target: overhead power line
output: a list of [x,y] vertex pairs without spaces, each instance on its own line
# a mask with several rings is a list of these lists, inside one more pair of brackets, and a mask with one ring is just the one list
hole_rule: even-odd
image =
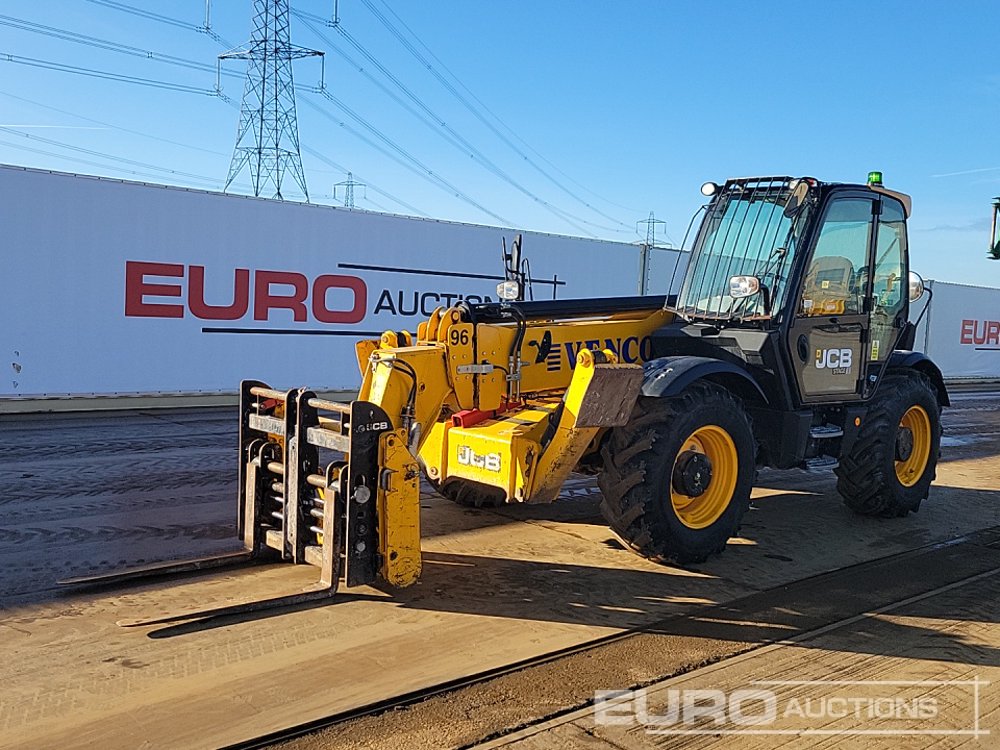
[[[109,168],[108,164],[94,161],[81,157],[59,153],[39,148],[22,143],[13,142],[0,139],[0,144],[7,147],[57,158],[61,160],[72,161],[105,170]],[[164,179],[163,174],[154,174],[149,172],[114,166],[113,168],[118,172],[134,176],[147,178],[151,180],[159,181]],[[220,181],[206,177],[198,179],[186,178],[188,182],[202,183],[197,186],[206,189],[219,189]],[[115,157],[95,151],[95,156],[113,161]],[[166,167],[153,167],[159,171],[170,171]]]
[[[110,128],[188,148],[226,157],[224,153],[154,136],[110,123],[105,121],[87,117],[67,110],[43,104],[27,98],[0,91],[1,95],[22,101],[53,111]],[[107,168],[105,164],[78,157],[62,154],[8,141],[0,141],[0,145],[68,160],[101,168]],[[415,215],[430,218],[428,214],[369,181],[365,181],[366,187],[400,206]],[[203,183],[217,190],[222,186],[220,180],[200,175],[192,175],[149,163],[148,168],[178,176],[185,176],[189,180]],[[125,163],[133,161],[91,149],[80,149],[71,145],[51,139],[45,139],[52,145],[91,154],[100,158]],[[346,167],[330,159],[320,152],[304,146],[304,150],[339,173],[347,171]],[[130,175],[160,180],[164,176],[115,166],[115,169]],[[390,209],[378,205],[381,210],[392,213]],[[237,187],[250,189],[249,185],[239,184]],[[373,200],[366,196],[368,202],[375,204]],[[131,162],[136,165],[142,162]],[[42,140],[36,137],[35,141]]]
[[[188,59],[151,51],[104,39],[6,16],[0,16],[0,25],[5,25],[119,53],[131,55],[151,60],[214,73],[219,72],[223,75],[242,79],[243,75],[236,72]],[[53,111],[116,130],[190,149],[225,157],[224,153],[157,136],[86,116],[6,92],[0,91],[2,95]],[[125,4],[109,1],[96,3],[120,10],[131,12],[160,21],[164,21],[190,30],[203,31],[201,27],[154,13],[149,13]],[[422,216],[428,215],[392,195],[369,184],[376,191],[410,211]],[[347,171],[342,165],[331,162],[337,172]],[[319,152],[308,149],[317,158],[326,159]],[[125,82],[146,84],[144,80],[130,80]],[[212,35],[218,41],[224,41],[220,36]],[[233,106],[226,96],[221,97]]]
[[[225,153],[157,136],[144,132],[124,127],[107,121],[89,117],[61,108],[49,105],[8,92],[0,91],[1,95],[101,126],[178,146],[219,156],[226,156]],[[62,154],[8,141],[0,141],[0,144],[21,150],[64,159],[105,169],[105,164],[78,157]],[[430,219],[430,215],[368,180],[364,180],[367,188],[389,200],[415,215]],[[216,189],[221,188],[221,181],[202,175],[194,175],[149,163],[148,168],[204,183]],[[89,154],[112,161],[121,163],[144,164],[90,149],[83,149],[52,139],[45,139],[49,144]],[[348,171],[345,166],[330,159],[317,150],[303,146],[304,151],[341,173]],[[130,175],[162,180],[162,176],[141,171],[116,167],[117,170]],[[393,211],[380,205],[380,209],[389,212]],[[365,198],[371,203],[376,204],[371,198]],[[235,107],[233,103],[229,102],[230,106]],[[26,137],[31,136],[18,132]],[[40,141],[37,137],[32,140]]]
[[0,25],[6,26],[96,48],[159,62],[212,73],[216,72],[215,66],[120,43],[115,42],[54,27],[0,14]]
[[[443,128],[446,132],[446,139],[469,154],[491,172],[583,234],[595,236],[580,224],[592,226],[602,230],[616,232],[620,230],[591,222],[557,207],[533,193],[515,180],[466,139],[459,134],[431,110],[396,77],[342,27],[337,30],[371,63],[375,66],[415,104],[431,118],[430,122],[411,107],[405,107],[433,128]],[[343,102],[327,97],[333,103],[340,107],[353,119],[367,129],[405,160],[410,161],[421,173],[455,196],[482,211],[492,218],[506,224],[510,222],[489,209],[443,178],[354,111],[344,108]],[[203,28],[191,23],[112,0],[88,0],[93,3],[200,33]],[[307,13],[293,11],[291,12],[332,48],[357,67],[356,63],[310,22],[327,23],[326,19]],[[205,64],[150,52],[150,58],[204,70]],[[145,54],[145,51],[95,38],[86,39],[114,51]],[[375,79],[362,70],[365,75],[404,106],[403,102]],[[356,136],[372,145],[370,140],[364,138],[343,123],[339,123]],[[612,217],[606,217],[622,226],[627,226]],[[54,32],[64,31],[48,27]]]
[[51,61],[17,55],[9,53],[0,53],[0,61],[8,62],[40,68],[103,79],[136,84],[166,90],[210,96],[215,97],[219,95],[217,91],[210,89],[204,89],[188,85],[136,76],[132,76]]
[[0,95],[14,99],[48,110],[52,111],[107,128],[180,147],[218,156],[229,156],[225,153],[150,134],[146,132],[124,127],[106,121],[88,117],[65,109],[49,105],[4,91],[0,91]]
[[374,206],[378,210],[384,213],[391,213],[391,210],[367,196],[364,196],[364,200]]
[[448,124],[443,118],[428,107],[422,98],[418,96],[340,25],[335,27],[339,34],[398,89],[403,93],[410,103],[403,100],[371,74],[317,27],[315,23],[325,23],[324,19],[309,13],[293,11],[294,15],[319,38],[359,72],[445,140],[534,202],[542,206],[579,231],[590,234],[579,223],[610,231],[621,231],[614,228],[600,225],[561,209],[535,194],[501,168],[478,148]]
[[[565,177],[582,187],[531,147],[522,139],[494,113],[452,73],[448,72],[479,106],[475,104],[452,84],[406,37],[375,5],[371,0],[360,0],[375,17],[410,53],[429,72],[472,114],[525,161],[557,187],[571,197],[605,218],[628,228],[628,225],[600,210],[568,188],[541,166],[527,153],[497,127],[498,123],[520,141],[531,151]],[[383,2],[389,11],[421,46],[446,70],[445,66],[387,4]]]
[[[16,143],[0,139],[0,146],[4,146],[20,150],[84,164],[101,169],[108,169],[108,164],[97,162],[91,160],[37,148],[23,144]],[[161,180],[163,175],[156,175],[140,171],[119,168],[115,167],[116,170],[133,176],[149,178],[155,180]],[[218,182],[212,183],[217,186]]]
[[376,142],[354,129],[345,122],[334,116],[326,109],[307,99],[303,102],[328,119],[339,125],[409,170],[494,219],[505,225],[512,224],[507,219],[487,208],[449,181],[440,175],[404,148],[396,143],[340,100],[325,89],[311,89],[312,93],[318,94],[332,103],[358,124],[373,135],[380,143]]
[[520,136],[495,113],[436,55],[389,5],[385,0],[381,0],[382,4],[388,12],[447,74],[475,101],[492,120],[498,124],[514,138],[557,173],[582,190],[594,197],[609,205],[626,210],[632,213],[636,213],[637,209],[617,203],[594,191],[586,185],[578,181],[561,169],[533,147],[524,139]]
[[[105,127],[174,145],[220,156],[226,156],[225,153],[199,147],[124,127],[106,121],[88,117],[65,109],[59,108],[6,92],[0,91],[1,95]],[[3,141],[4,145],[22,150],[65,159],[102,168],[107,166],[101,163],[31,147],[21,144]],[[367,188],[383,196],[415,215],[430,218],[427,213],[374,184],[370,180],[366,182]],[[337,173],[348,171],[346,167],[328,158],[320,152],[308,147],[302,147],[305,151],[334,169]],[[221,181],[205,176],[191,176],[190,179],[205,183],[217,189],[221,186]],[[125,170],[115,167],[119,170],[131,175],[161,179],[162,176],[134,170]],[[92,150],[86,152],[107,160],[122,161],[119,157]],[[176,170],[155,165],[148,166],[158,171],[179,174]],[[68,148],[75,148],[67,144],[49,139],[53,145]],[[236,107],[231,101],[229,106]]]
[[[365,180],[368,188],[385,197],[410,211],[416,215],[427,218],[431,218],[427,213],[415,207],[392,194],[382,189],[369,180]],[[325,164],[340,172],[350,171],[345,166],[335,161],[317,150],[306,145],[302,145],[301,150],[308,153]],[[228,105],[236,109],[236,105],[230,101]],[[308,101],[306,103],[314,106],[318,106]],[[357,175],[358,178],[364,180],[361,175]],[[332,116],[327,113],[327,116]]]
[[[559,209],[517,183],[478,149],[445,123],[361,45],[342,28],[337,28],[350,43],[397,86],[412,101],[425,111],[431,120],[421,116],[359,66],[345,53],[308,22],[308,17],[327,24],[326,20],[309,14],[296,12],[306,25],[393,98],[428,125],[444,127],[439,132],[455,145],[468,151],[490,171],[582,232],[590,234],[573,220],[608,231],[621,231],[608,227],[604,227]],[[214,68],[206,64],[49,26],[7,16],[0,16],[0,24],[102,49],[187,68],[208,72]],[[12,62],[58,71],[188,93],[226,97],[219,92],[187,85],[54,62],[10,54],[5,54],[0,58]],[[204,27],[199,25],[111,0],[88,0],[93,3],[162,23],[200,33],[207,33],[222,44],[225,40],[210,30],[207,6]],[[351,109],[347,114],[386,143],[405,160],[407,152]],[[428,178],[464,201],[468,196],[418,161],[415,165]],[[436,76],[441,77],[418,51],[402,38],[400,33],[389,25],[390,29],[418,59],[428,66]],[[446,71],[447,68],[387,5],[388,10]],[[498,221],[511,223],[470,198],[472,205]],[[381,22],[389,23],[367,0],[362,0]],[[624,224],[583,202],[589,208],[620,225]],[[370,141],[344,124],[340,123],[353,134],[372,145]],[[473,93],[468,92],[485,110],[490,111]],[[454,74],[448,71],[462,87],[469,91]],[[222,70],[223,75],[239,75],[230,71]],[[341,107],[343,102],[331,100]]]
[[[509,220],[490,210],[420,161],[360,115],[328,92],[314,89],[305,89],[322,95],[345,112],[352,119],[374,135],[385,147],[380,146],[344,122],[337,122],[352,134],[405,166],[450,194],[468,203],[492,218],[504,224],[511,224]],[[155,52],[137,47],[7,16],[0,16],[0,24],[118,53],[206,72],[214,71],[213,66],[179,57]],[[218,90],[205,89],[189,85],[85,67],[0,52],[0,60],[56,71],[180,92],[219,97],[231,104],[230,100]],[[193,31],[204,31],[200,26],[110,0],[88,0],[93,3]],[[417,215],[427,216],[427,214],[367,181],[369,188]],[[329,118],[336,121],[326,110],[311,102],[313,107]],[[139,135],[145,134],[98,121],[94,121]],[[222,70],[223,75],[238,76],[230,71]],[[319,153],[312,149],[305,149],[318,158]],[[183,147],[188,145],[172,142]],[[150,168],[161,169],[150,164]]]
[[117,10],[150,20],[205,34],[226,47],[233,47],[234,45],[215,33],[211,28],[209,22],[208,7],[206,7],[205,25],[199,25],[169,16],[153,12],[124,3],[113,0],[88,0],[88,2]]
[[[368,190],[371,190],[401,206],[415,215],[430,219],[430,215],[377,186],[359,175],[355,174],[355,177],[364,181],[367,186]],[[321,153],[310,147],[303,145],[302,150],[310,154],[324,163],[341,171],[347,171],[345,167]],[[368,201],[374,203],[369,197]]]
[[[415,207],[376,185],[371,182],[360,175],[355,175],[360,179],[366,182],[368,188],[401,206],[416,215],[426,218],[431,218],[427,213]],[[344,172],[349,171],[348,168],[315,149],[303,144],[300,149],[339,172]],[[236,108],[235,103],[229,102],[229,106]]]
[[179,170],[163,167],[154,164],[108,154],[95,150],[69,144],[53,139],[22,131],[17,129],[0,125],[0,131],[21,136],[32,141],[53,145],[73,151],[99,157],[132,166],[136,166],[146,169],[150,169],[185,178],[217,183],[218,181],[204,175],[190,173]]
[[201,28],[198,25],[168,16],[139,8],[123,3],[112,0],[87,0],[87,2],[112,8],[138,16],[186,29],[200,32]]
[[[492,218],[504,224],[511,224],[508,220],[486,208],[418,160],[359,115],[323,89],[304,88],[313,93],[319,93],[339,106],[354,120],[368,130],[387,146],[382,146],[332,115],[329,111],[312,101],[305,102],[325,117],[335,122],[353,135],[433,184],[485,213]],[[133,13],[154,20],[195,31],[201,31],[196,25],[184,22],[159,14],[144,11],[125,4],[111,0],[88,0],[94,3],[125,12]],[[419,215],[428,216],[423,212],[418,210],[394,197],[377,189],[371,181],[367,181],[369,187]],[[218,95],[229,103],[233,103],[219,91]],[[312,149],[302,149],[312,153]]]

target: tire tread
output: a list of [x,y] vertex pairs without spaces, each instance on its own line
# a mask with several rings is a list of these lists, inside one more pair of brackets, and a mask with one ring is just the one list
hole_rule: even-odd
[[739,521],[749,504],[749,486],[746,490],[746,498],[735,497],[732,502],[739,504],[735,526],[713,543],[708,551],[692,551],[672,537],[665,525],[656,518],[655,505],[663,502],[660,494],[664,489],[646,481],[650,468],[665,460],[673,464],[673,456],[664,456],[662,447],[671,437],[670,431],[682,415],[688,415],[707,408],[721,408],[741,416],[752,439],[749,417],[736,397],[724,388],[707,382],[700,382],[690,387],[677,396],[669,398],[640,398],[629,424],[612,431],[601,448],[605,467],[597,479],[603,496],[600,508],[611,529],[631,548],[649,559],[685,564],[704,562],[710,554],[723,551],[730,536],[738,532]]
[[898,419],[894,416],[901,407],[900,400],[911,406],[922,391],[937,403],[937,395],[933,384],[918,371],[887,373],[878,387],[858,437],[848,454],[841,457],[839,467],[835,469],[838,490],[848,508],[861,515],[879,517],[901,517],[918,510],[921,501],[927,497],[931,483],[936,476],[937,452],[941,431],[939,407],[929,413],[933,435],[928,469],[914,487],[903,490],[894,475],[890,476],[886,470],[888,453],[894,453]]

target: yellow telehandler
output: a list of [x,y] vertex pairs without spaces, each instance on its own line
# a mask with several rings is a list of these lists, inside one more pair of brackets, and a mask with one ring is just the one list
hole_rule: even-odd
[[419,490],[422,475],[441,495],[468,506],[554,501],[571,471],[596,473],[603,496],[601,508],[611,529],[641,556],[681,564],[693,564],[722,549],[740,526],[758,466],[837,472],[840,495],[851,509],[865,515],[901,516],[917,509],[935,475],[940,439],[940,409],[950,402],[939,369],[925,355],[911,351],[915,333],[908,306],[925,292],[920,278],[909,270],[906,225],[911,199],[882,186],[880,173],[871,173],[867,184],[840,184],[793,177],[740,178],[702,186],[707,202],[678,296],[524,301],[518,260],[498,290],[501,302],[438,308],[414,333],[390,331],[356,345],[362,381],[358,399],[349,404],[326,401],[308,389],[276,390],[256,380],[241,384],[238,530],[245,552],[78,579],[74,583],[104,583],[228,564],[266,555],[319,568],[319,582],[312,591],[231,608],[240,611],[333,594],[341,580],[348,586],[384,583],[401,588],[417,581],[421,571]]

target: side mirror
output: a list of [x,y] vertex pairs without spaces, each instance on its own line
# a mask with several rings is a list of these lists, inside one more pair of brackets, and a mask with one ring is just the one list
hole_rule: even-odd
[[756,294],[760,291],[760,281],[757,276],[739,275],[730,278],[729,287],[729,294],[734,299],[740,299],[752,296]]
[[922,277],[918,274],[910,270],[909,275],[909,299],[912,303],[918,300],[925,294],[925,286]]

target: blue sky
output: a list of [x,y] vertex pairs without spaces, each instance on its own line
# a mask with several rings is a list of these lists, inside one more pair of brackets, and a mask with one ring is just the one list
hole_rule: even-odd
[[[1000,26],[1000,4],[993,2],[934,3],[896,2],[573,2],[503,3],[480,1],[340,0],[341,28],[400,80],[454,135],[475,147],[477,156],[445,140],[440,127],[428,127],[356,69],[357,65],[404,98],[337,30],[292,17],[292,42],[326,51],[327,90],[422,165],[407,169],[342,126],[341,121],[375,140],[325,97],[302,90],[298,96],[299,129],[309,189],[314,202],[332,202],[333,185],[352,171],[372,187],[355,189],[358,207],[409,213],[395,198],[431,217],[495,224],[496,218],[414,173],[426,168],[517,228],[635,241],[635,223],[654,210],[669,238],[680,242],[705,180],[756,174],[803,174],[834,181],[863,181],[869,169],[883,170],[887,186],[912,194],[911,243],[914,269],[931,278],[1000,287],[1000,264],[986,261],[991,198],[1000,193],[1000,154],[995,144],[1000,102],[995,33]],[[196,28],[204,23],[205,0],[132,0],[126,5],[170,17],[180,24],[160,22],[88,0],[7,0],[0,11],[0,53],[176,84],[193,90],[178,92],[1,61],[0,162],[219,189],[228,170],[239,113],[212,93],[214,73],[77,44],[8,25],[25,21],[213,66],[224,45]],[[370,5],[388,17],[426,57],[468,99],[464,86],[500,119],[490,123],[519,148],[514,150],[459,102],[377,19]],[[214,0],[211,30],[226,42],[241,43],[250,33],[250,0]],[[321,67],[312,59],[295,63],[296,84],[315,87]],[[292,0],[293,10],[329,18],[334,0]],[[238,102],[243,89],[240,77],[225,76],[223,93]],[[482,164],[485,159],[510,179],[506,182]],[[240,63],[227,63],[226,70],[242,74]],[[111,161],[108,154],[150,166]],[[71,151],[61,143],[98,153]]]

